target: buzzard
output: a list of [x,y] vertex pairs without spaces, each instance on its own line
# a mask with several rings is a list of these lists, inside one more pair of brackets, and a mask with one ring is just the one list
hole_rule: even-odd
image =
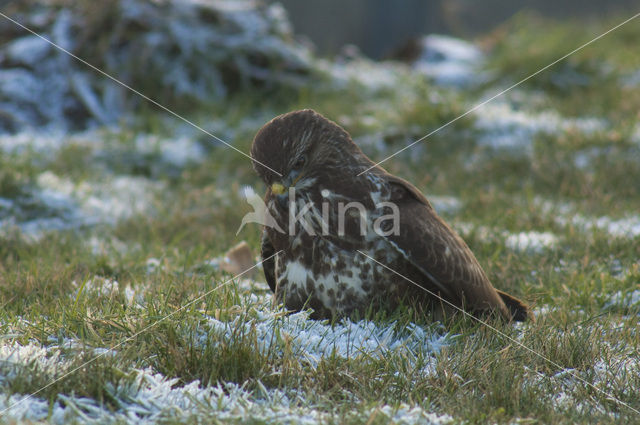
[[454,305],[477,316],[494,314],[509,320],[522,321],[531,316],[528,307],[518,299],[494,288],[468,246],[436,213],[424,195],[410,183],[389,173],[372,162],[357,146],[343,128],[312,110],[306,109],[278,116],[263,126],[254,138],[251,150],[255,170],[267,186],[265,204],[279,226],[264,226],[262,236],[262,259],[266,279],[277,300],[290,310],[313,309],[312,318],[361,317],[371,308],[392,310],[404,303],[441,316],[455,312]]

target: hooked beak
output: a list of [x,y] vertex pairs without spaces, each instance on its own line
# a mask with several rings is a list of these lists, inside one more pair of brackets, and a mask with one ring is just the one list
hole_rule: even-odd
[[278,195],[283,195],[287,193],[290,187],[295,187],[296,183],[303,177],[303,173],[295,174],[298,172],[293,171],[287,176],[283,179],[282,183],[276,182],[271,185],[271,190],[273,194]]

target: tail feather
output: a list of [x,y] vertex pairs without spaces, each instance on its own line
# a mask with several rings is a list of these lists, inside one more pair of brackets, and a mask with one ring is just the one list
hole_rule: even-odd
[[509,310],[511,314],[511,319],[517,321],[534,320],[534,317],[529,307],[524,303],[520,300],[504,292],[497,290],[498,293]]

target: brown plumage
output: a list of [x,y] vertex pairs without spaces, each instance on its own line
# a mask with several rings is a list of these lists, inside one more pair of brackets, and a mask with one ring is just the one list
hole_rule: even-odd
[[[517,299],[494,288],[466,243],[438,216],[424,195],[410,183],[387,172],[378,166],[358,176],[374,164],[353,142],[345,130],[312,110],[301,110],[278,116],[263,126],[254,139],[251,151],[257,173],[267,185],[265,201],[270,213],[284,232],[268,227],[263,229],[262,258],[283,251],[263,264],[266,278],[278,301],[283,302],[288,309],[297,310],[307,307],[314,309],[313,317],[326,318],[364,313],[369,307],[392,309],[405,302],[443,314],[456,310],[424,289],[459,307],[478,315],[495,313],[509,320],[524,320],[531,315],[527,306]],[[299,217],[292,228],[290,217]],[[371,257],[388,267],[382,266],[367,257]]]

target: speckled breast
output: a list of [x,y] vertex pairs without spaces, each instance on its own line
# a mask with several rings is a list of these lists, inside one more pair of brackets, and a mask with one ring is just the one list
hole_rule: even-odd
[[288,309],[299,310],[306,308],[312,308],[316,317],[346,316],[366,309],[380,295],[384,292],[388,277],[385,269],[358,252],[344,250],[322,239],[314,240],[311,258],[307,258],[303,255],[296,257],[285,254],[276,260],[276,279],[277,283],[276,298],[285,304]]
[[[347,198],[322,188],[312,192],[298,192],[296,197],[297,211],[302,211],[308,206],[304,216],[308,227],[297,226],[295,232],[277,233],[272,230],[270,235],[276,249],[283,251],[275,259],[276,299],[291,310],[312,309],[316,318],[326,318],[364,313],[372,304],[381,302],[394,304],[400,293],[406,294],[408,282],[358,251],[363,252],[395,270],[402,270],[406,265],[397,249],[385,238],[375,232],[374,220],[389,211],[374,209],[375,204],[386,196],[379,185],[367,180],[370,185],[367,189],[366,196],[359,197],[360,203],[366,207],[365,220],[355,208],[345,215],[343,231],[334,225],[339,222],[340,210],[339,203],[350,203],[354,198]],[[267,205],[281,227],[287,228],[289,210],[277,205],[273,198]],[[329,229],[323,229],[323,219],[329,222]],[[322,204],[326,202],[330,203],[325,211]],[[324,214],[327,210],[329,216],[328,221]]]

